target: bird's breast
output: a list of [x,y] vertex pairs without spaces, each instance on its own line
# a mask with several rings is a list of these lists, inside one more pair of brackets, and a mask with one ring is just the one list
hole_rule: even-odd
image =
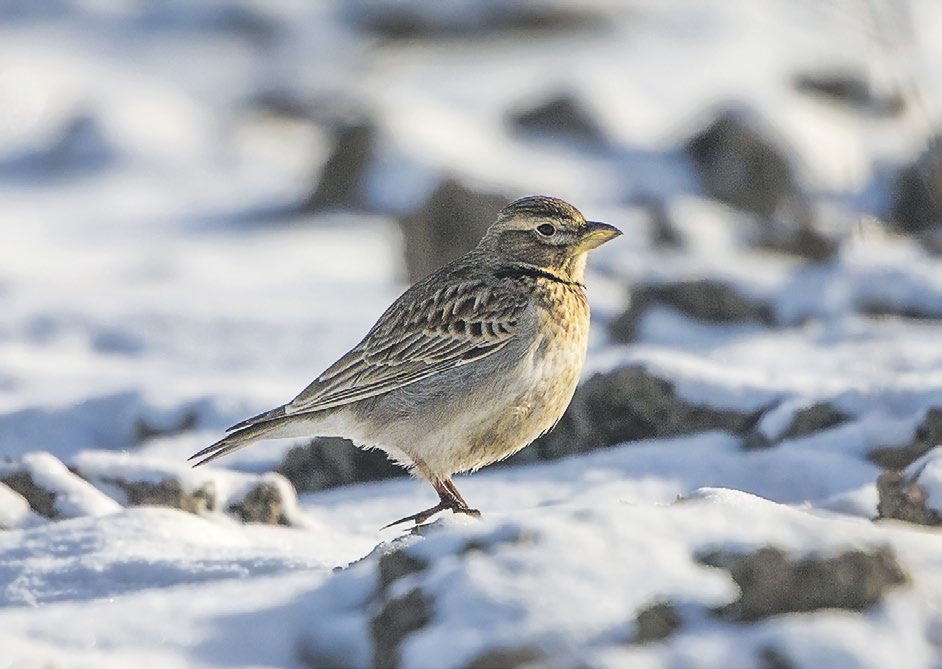
[[552,307],[539,310],[541,322],[529,361],[530,369],[531,389],[526,398],[530,403],[542,407],[534,422],[539,424],[538,436],[554,425],[567,407],[577,384],[585,361],[589,328],[589,311],[587,302],[580,288],[560,286],[557,292],[557,298]]
[[536,326],[527,352],[496,394],[491,414],[468,431],[460,469],[474,469],[507,457],[522,448],[553,427],[569,405],[578,382],[585,359],[588,336],[589,310],[580,288],[569,287],[572,292],[560,291],[553,300],[541,300],[536,308]]

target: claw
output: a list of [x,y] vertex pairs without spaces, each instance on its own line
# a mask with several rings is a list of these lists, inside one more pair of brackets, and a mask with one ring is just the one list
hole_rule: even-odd
[[458,507],[444,501],[435,506],[415,514],[400,519],[392,522],[382,527],[382,530],[398,525],[414,521],[417,526],[420,525],[433,516],[438,513],[449,509],[456,513],[460,513],[468,515],[475,518],[480,518],[481,514],[479,510],[466,507]]
[[381,529],[386,529],[397,525],[414,521],[416,525],[421,524],[437,513],[452,507],[444,502],[441,502],[435,506],[415,514],[401,518],[382,527]]

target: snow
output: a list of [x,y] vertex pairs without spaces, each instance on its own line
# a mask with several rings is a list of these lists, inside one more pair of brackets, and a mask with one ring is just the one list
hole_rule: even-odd
[[58,517],[71,518],[89,515],[96,516],[112,513],[121,509],[120,505],[89,483],[72,475],[63,463],[48,452],[35,452],[24,455],[17,464],[0,463],[0,479],[21,471],[27,473],[35,485],[54,494],[53,509]]
[[[874,448],[909,444],[929,409],[942,406],[942,273],[938,257],[879,223],[888,179],[919,152],[942,111],[942,9],[932,0],[886,3],[689,0],[571,3],[603,15],[602,28],[396,40],[371,35],[354,20],[380,3],[215,0],[207,3],[60,0],[0,8],[0,480],[21,472],[54,497],[55,519],[41,516],[12,488],[0,484],[0,667],[303,667],[310,653],[357,668],[372,663],[371,619],[380,612],[377,557],[402,545],[429,566],[394,582],[384,597],[402,596],[416,586],[436,603],[430,624],[405,637],[399,649],[403,668],[460,668],[488,648],[536,646],[574,667],[756,667],[759,654],[772,647],[796,667],[938,667],[942,659],[942,559],[938,530],[892,521],[876,522],[880,468],[867,458]],[[569,199],[591,218],[617,224],[626,234],[592,256],[587,283],[595,321],[584,378],[631,363],[669,381],[686,402],[748,413],[768,408],[756,428],[772,441],[783,434],[796,412],[825,400],[847,415],[847,423],[748,452],[740,435],[713,432],[629,443],[553,462],[481,471],[456,483],[483,518],[445,517],[418,537],[382,525],[434,503],[432,489],[408,478],[297,495],[273,470],[296,441],[268,442],[194,471],[185,460],[244,417],[285,402],[359,339],[406,284],[397,216],[421,203],[443,175],[510,196],[541,192]],[[786,150],[831,232],[845,237],[834,259],[816,265],[750,247],[751,217],[705,197],[677,146],[728,108],[744,109]],[[910,580],[868,611],[824,610],[732,625],[708,613],[739,594],[728,572],[696,561],[707,550],[748,551],[772,544],[796,558],[891,546]],[[613,344],[606,328],[625,308],[630,285],[710,278],[769,305],[777,324],[711,325],[661,306],[646,310],[632,345]],[[330,150],[330,120],[360,114],[375,118],[380,138],[366,184],[366,211],[298,212]],[[817,69],[868,72],[883,86],[916,83],[921,101],[898,119],[868,115],[795,92],[792,78]],[[505,115],[562,92],[574,94],[612,141],[595,148],[513,132]],[[163,507],[132,507],[118,481],[158,483],[170,479],[189,492],[212,486],[217,508],[198,515]],[[278,489],[288,525],[245,524],[226,510],[263,482]],[[659,600],[674,603],[688,622],[663,642],[632,644],[636,613]],[[928,506],[942,512],[942,455],[936,447],[903,473],[926,489]],[[640,199],[660,197],[685,246],[679,249],[652,247],[650,216]],[[470,3],[404,2],[447,23],[502,7],[484,0]],[[282,116],[256,103],[269,96],[300,104],[302,114]],[[868,317],[863,307],[926,317]]]
[[6,486],[0,486],[0,529],[9,529],[27,526],[39,522],[38,516],[32,512],[26,499]]

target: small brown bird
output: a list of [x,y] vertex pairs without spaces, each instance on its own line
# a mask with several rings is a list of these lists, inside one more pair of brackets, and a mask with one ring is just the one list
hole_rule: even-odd
[[363,448],[380,448],[401,465],[423,476],[439,494],[439,504],[390,524],[421,523],[442,510],[479,516],[465,501],[451,479],[455,473],[473,471],[514,454],[553,427],[571,402],[585,359],[589,326],[589,306],[583,289],[587,252],[622,233],[611,225],[586,220],[576,208],[557,198],[534,196],[516,200],[501,211],[476,248],[413,285],[389,307],[360,343],[326,370],[290,402],[231,427],[227,436],[192,456],[201,465],[262,439],[308,436],[344,436]]

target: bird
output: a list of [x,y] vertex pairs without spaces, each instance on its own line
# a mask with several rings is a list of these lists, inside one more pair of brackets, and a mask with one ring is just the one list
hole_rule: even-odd
[[202,465],[263,439],[321,436],[344,436],[362,448],[383,450],[390,459],[428,481],[440,498],[437,505],[390,523],[387,527],[414,522],[417,526],[442,511],[480,516],[464,499],[452,479],[455,474],[474,471],[516,453],[556,425],[573,397],[586,358],[590,313],[584,281],[588,252],[622,234],[614,225],[588,220],[572,204],[550,196],[529,196],[515,200],[500,211],[475,248],[410,286],[379,318],[364,338],[289,402],[231,426],[226,436],[188,458]]

